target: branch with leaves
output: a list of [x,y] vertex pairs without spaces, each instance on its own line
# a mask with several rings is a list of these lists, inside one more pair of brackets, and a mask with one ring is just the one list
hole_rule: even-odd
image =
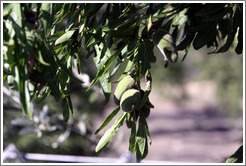
[[[3,78],[10,88],[19,92],[22,108],[29,119],[32,119],[32,112],[29,105],[30,101],[40,102],[50,95],[62,104],[64,121],[67,122],[71,113],[73,116],[73,108],[70,96],[70,85],[71,81],[83,83],[75,74],[73,68],[77,68],[77,73],[81,73],[82,60],[87,59],[92,56],[97,69],[97,73],[87,90],[88,91],[99,81],[105,96],[105,105],[110,101],[111,91],[111,85],[113,81],[119,82],[128,75],[132,76],[136,82],[133,89],[137,90],[141,99],[130,112],[124,112],[119,115],[112,127],[108,129],[97,145],[96,151],[100,152],[110,141],[115,135],[120,127],[126,122],[131,131],[129,142],[129,150],[136,154],[139,160],[144,158],[148,152],[148,144],[151,140],[146,118],[153,107],[148,98],[151,91],[151,64],[157,60],[152,49],[157,48],[164,58],[165,66],[178,62],[179,55],[183,55],[182,61],[184,60],[191,46],[197,50],[205,46],[214,48],[211,53],[222,53],[234,47],[237,54],[241,54],[243,47],[243,3],[220,3],[216,4],[210,3],[161,3],[157,4],[149,3],[110,3],[106,4],[102,3],[32,3],[3,3],[3,59],[4,63]],[[96,132],[97,133],[109,123],[123,107],[121,103],[106,119]],[[143,92],[140,86],[140,81],[143,76],[146,80],[146,88]],[[115,79],[117,72],[120,76]]]

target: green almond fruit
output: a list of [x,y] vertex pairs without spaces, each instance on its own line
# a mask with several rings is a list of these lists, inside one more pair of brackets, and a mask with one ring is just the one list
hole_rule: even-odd
[[129,75],[128,75],[122,79],[117,86],[114,94],[114,101],[116,105],[119,105],[120,104],[120,100],[124,92],[129,89],[134,87],[135,84],[135,80]]
[[131,112],[135,110],[140,102],[141,98],[140,92],[138,90],[134,89],[130,89],[125,92],[124,93],[121,98],[120,103],[121,110],[125,112]]

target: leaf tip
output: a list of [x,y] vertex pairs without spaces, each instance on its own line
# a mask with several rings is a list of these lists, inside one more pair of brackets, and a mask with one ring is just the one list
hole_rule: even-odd
[[96,130],[94,134],[94,135],[98,134],[99,130]]

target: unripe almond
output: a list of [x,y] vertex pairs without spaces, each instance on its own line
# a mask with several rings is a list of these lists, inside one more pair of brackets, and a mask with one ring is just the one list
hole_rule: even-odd
[[122,79],[117,86],[114,94],[114,101],[116,105],[119,105],[120,104],[120,100],[124,92],[133,87],[134,87],[135,83],[135,80],[129,75],[128,75]]
[[139,103],[140,103],[141,97],[140,92],[138,90],[134,89],[130,89],[125,92],[124,93],[121,98],[120,103],[121,110],[125,112],[131,112],[136,109]]

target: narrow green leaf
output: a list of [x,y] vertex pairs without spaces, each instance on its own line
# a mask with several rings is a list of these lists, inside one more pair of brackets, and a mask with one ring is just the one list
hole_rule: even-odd
[[[150,134],[148,125],[145,118],[143,118],[143,122],[145,126],[145,128],[146,134],[149,140],[149,144],[151,145],[152,144],[152,140]],[[140,116],[141,116],[141,115],[140,114]]]
[[[111,55],[111,53],[109,49],[103,44],[105,43],[100,43],[100,45],[97,45],[97,43],[94,47],[96,52],[96,57],[94,58],[93,59],[96,66],[98,71],[99,70],[102,69],[104,65]],[[105,105],[109,102],[111,93],[111,85],[109,73],[109,70],[102,74],[99,80],[101,86],[105,97],[105,100],[104,105]]]
[[64,122],[68,122],[69,116],[69,110],[68,105],[65,97],[62,101],[62,105],[63,113]]
[[[30,96],[27,85],[28,83],[27,81],[20,77],[19,78],[19,90],[20,100],[22,104],[22,107],[25,113],[30,120],[32,120],[32,113],[30,111]],[[20,73],[19,75],[21,75]]]
[[127,113],[122,113],[116,120],[114,123],[114,124],[111,128],[107,130],[98,143],[96,147],[95,152],[97,153],[101,151],[102,151],[102,149],[106,147],[106,146],[111,140],[115,135],[117,132],[120,126],[122,126],[126,119],[125,117]]
[[3,17],[7,16],[10,12],[11,14],[12,9],[13,10],[15,3],[3,3]]
[[129,140],[129,151],[130,151],[134,154],[136,150],[136,123],[135,122],[131,122],[131,132]]
[[[49,63],[54,69],[57,65],[55,61],[54,50],[53,46],[52,49],[48,43],[45,38],[41,37],[40,35],[36,35],[37,42],[36,49],[37,50],[41,51],[43,60],[48,63]],[[48,69],[50,73],[55,72],[55,70],[51,71],[50,72],[50,67],[45,68],[47,69],[46,72]]]
[[[18,44],[25,45],[26,41],[25,33],[24,32],[22,28],[22,26],[21,28],[19,24],[18,26],[18,23],[10,16],[9,15],[9,19],[12,23],[14,30],[16,34],[15,33],[16,37],[20,40],[20,43]],[[16,44],[18,41],[15,41]]]
[[243,146],[244,145],[240,146],[234,154],[229,157],[226,161],[226,163],[242,163],[243,161]]
[[126,15],[127,13],[128,12],[129,12],[134,5],[133,3],[129,3],[125,9],[123,10],[121,15],[119,16],[121,17]]
[[73,108],[72,101],[70,95],[68,95],[67,97],[66,95],[66,98],[68,105],[69,110],[71,113],[73,117]]
[[54,17],[54,21],[53,24],[57,24],[61,22],[67,15],[69,12],[67,12],[71,7],[72,3],[65,3],[63,4],[54,4],[54,9],[56,9],[56,12],[53,13],[55,13]]
[[134,62],[129,60],[125,69],[123,73],[127,74],[131,69],[134,63]]
[[[22,27],[22,17],[21,8],[21,4],[19,3],[15,3],[13,4],[12,13],[11,11],[10,15],[18,26],[21,27]],[[18,33],[17,31],[16,33]]]
[[120,109],[120,107],[118,107],[110,114],[109,115],[105,120],[101,126],[96,130],[95,134],[97,134],[99,132],[108,125],[108,124],[115,116],[119,111]]
[[134,56],[134,52],[138,44],[137,45],[138,41],[138,37],[136,34],[135,37],[130,38],[129,42],[127,46],[127,56],[128,58],[132,57],[133,54]]
[[150,15],[148,20],[147,29],[148,33],[149,31],[152,26],[152,15]]
[[145,137],[145,147],[144,152],[142,157],[143,159],[147,156],[148,152],[148,144],[147,137]]
[[49,25],[50,27],[51,17],[50,12],[51,4],[49,3],[42,3],[41,6],[41,13],[42,11],[41,19],[43,27],[44,33],[44,37],[46,37],[48,33]]
[[103,148],[106,147],[106,146],[116,134],[118,129],[119,128],[113,129],[115,128],[112,128],[108,129],[98,143],[96,147],[95,152],[97,153],[101,151],[102,151]]
[[234,14],[233,27],[234,31],[237,31],[239,27],[239,30],[237,34],[237,39],[238,41],[237,46],[235,50],[237,54],[241,54],[243,49],[243,11],[242,7],[243,8],[242,4],[238,4],[236,10]]
[[20,4],[16,4],[14,9],[12,10],[16,10],[11,14],[17,14],[19,15],[15,17],[19,19],[20,19],[15,21],[12,17],[9,17],[13,24],[13,25],[16,35],[15,39],[14,37],[15,42],[14,53],[14,57],[16,62],[17,68],[15,75],[15,80],[18,84],[18,89],[19,93],[20,101],[22,105],[22,108],[25,113],[29,119],[32,119],[32,114],[30,110],[30,94],[28,88],[28,82],[27,77],[28,79],[27,66],[27,59],[25,58],[26,52],[23,47],[24,43],[21,43],[26,41],[26,37],[24,32],[23,31],[21,26],[21,11]]
[[129,60],[124,71],[121,75],[117,80],[116,82],[118,82],[124,78],[128,73],[131,69],[134,63],[134,62]]
[[237,46],[235,50],[237,54],[241,54],[243,49],[243,21],[241,21],[241,23],[239,27],[239,31],[237,35],[237,37],[238,41]]
[[72,36],[74,34],[75,30],[70,30],[72,31],[69,31],[64,34],[55,41],[55,45],[57,45],[64,42],[69,40]]
[[46,66],[50,66],[51,65],[47,62],[45,62],[42,56],[42,54],[40,50],[39,50],[37,55],[36,58],[40,63]]
[[185,53],[181,61],[182,62],[183,62],[188,54],[188,53],[190,46],[191,45],[187,45],[187,47],[185,49]]
[[82,17],[81,21],[81,25],[79,27],[79,34],[80,32],[82,37],[83,36],[83,32],[87,21],[87,16],[83,13],[85,13],[85,9],[83,8],[81,12]]
[[100,77],[99,81],[103,91],[105,98],[104,106],[105,105],[107,105],[108,101],[109,103],[111,92],[111,83],[109,79],[108,80],[109,76],[109,71],[108,71]]
[[54,42],[60,37],[65,34],[65,31],[60,31],[48,37],[49,42],[53,43]]
[[116,74],[122,63],[121,61],[117,61],[117,62],[112,71],[110,75],[111,78]]
[[136,141],[137,147],[136,152],[137,152],[136,156],[137,154],[137,159],[140,160],[146,157],[146,150],[148,150],[146,146],[147,138],[146,136],[145,125],[143,122],[143,118],[144,117],[140,116],[138,129],[137,134]]
[[86,42],[85,46],[88,48],[92,45],[97,43],[98,42],[92,35],[91,38]]

